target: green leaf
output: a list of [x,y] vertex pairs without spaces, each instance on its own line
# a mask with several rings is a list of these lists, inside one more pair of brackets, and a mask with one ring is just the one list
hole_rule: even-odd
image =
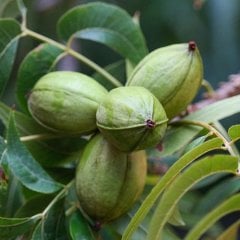
[[[162,197],[150,223],[148,238],[152,240],[161,238],[162,230],[164,226],[168,220],[174,208],[184,194],[195,184],[206,177],[214,174],[224,172],[229,173],[236,174],[238,164],[237,157],[233,157],[228,155],[212,155],[214,156],[209,156],[194,163],[181,174],[175,178],[175,179],[164,193]],[[193,239],[198,239],[194,234],[195,238]]]
[[229,128],[228,133],[231,139],[235,141],[239,140],[240,138],[240,124],[236,125],[234,125]]
[[[49,140],[39,141],[30,141],[26,142],[26,146],[36,160],[44,166],[49,167],[62,167],[73,168],[73,163],[77,162],[79,159],[82,151],[87,144],[87,140],[82,138],[78,136],[72,137],[66,136],[61,138]],[[60,178],[62,173],[58,172]]]
[[34,240],[43,240],[41,239],[47,240],[51,240],[55,239],[60,240],[68,240],[68,239],[65,227],[64,203],[64,198],[63,198],[59,200],[51,207],[45,218],[43,218],[37,226],[34,231],[31,239]]
[[240,194],[236,194],[224,202],[220,205],[215,208],[214,210],[209,213],[203,218],[200,221],[194,228],[192,228],[185,238],[187,240],[191,240],[200,239],[200,236],[205,232],[218,220],[229,213],[239,210],[240,210]]
[[[78,156],[80,155],[80,150],[83,149],[87,142],[88,141],[78,136],[74,137],[64,136],[60,138],[54,138],[51,140],[33,141],[29,141],[25,143],[28,149],[36,160],[45,166],[52,167],[61,166],[66,163],[78,160]],[[17,111],[14,112],[15,118],[15,122],[17,129],[21,136],[25,136],[39,134],[45,134],[46,138],[48,135],[49,137],[53,136],[53,133],[41,126],[32,118],[27,115]],[[0,118],[7,129],[8,124],[12,110],[7,106],[4,103],[0,102]]]
[[41,231],[42,225],[41,220],[36,226],[31,237],[31,240],[42,240],[43,239],[41,235]]
[[240,226],[240,220],[239,220],[228,227],[216,240],[237,240],[238,238],[238,233]]
[[95,238],[89,225],[87,221],[79,211],[78,212],[74,212],[71,216],[69,222],[69,229],[70,235],[72,240],[76,240],[80,239],[87,240],[94,240]]
[[198,190],[202,188],[205,188],[210,185],[214,184],[222,179],[228,175],[229,174],[224,173],[220,173],[222,174],[212,175],[208,177],[207,177],[195,185],[193,185],[195,186],[191,189]]
[[34,216],[26,218],[6,218],[0,217],[0,236],[1,240],[8,240],[12,238],[22,234],[30,230],[30,228],[34,226],[34,225],[40,218],[39,214]]
[[[219,101],[208,106],[191,114],[182,120],[190,120],[201,121],[209,123],[217,121],[223,119],[232,115],[240,112],[240,95]],[[158,154],[162,157],[170,155],[179,150],[192,140],[202,129],[201,127],[186,125],[182,126],[172,126],[166,134],[163,140],[163,151]]]
[[[117,79],[124,85],[126,80],[125,71],[125,65],[124,61],[119,61],[105,67],[104,69],[112,75]],[[107,89],[110,90],[116,87],[115,85],[114,85],[103,77],[101,74],[97,73],[94,73],[92,77],[101,84]]]
[[13,115],[10,119],[9,124],[7,135],[7,162],[8,166],[11,171],[18,179],[23,185],[32,190],[37,192],[46,193],[52,193],[58,191],[62,186],[58,183],[53,180],[45,171],[38,162],[35,161],[25,146],[20,142],[17,132]]
[[226,180],[224,179],[223,181],[211,188],[199,202],[198,207],[197,205],[194,212],[199,215],[202,215],[209,212],[212,208],[222,202],[230,196],[240,190],[240,179],[237,177],[233,178],[231,178]]
[[189,144],[188,144],[184,150],[184,152],[187,152],[201,144],[206,140],[208,136],[206,135],[199,137],[195,139]]
[[157,185],[154,187],[150,193],[143,202],[141,206],[130,222],[125,231],[123,235],[123,239],[126,240],[130,240],[133,233],[147,214],[158,198],[162,192],[173,180],[182,170],[183,169],[193,161],[204,154],[212,150],[218,149],[222,146],[222,141],[216,138],[203,143],[185,154],[169,168],[165,175],[161,178]]
[[23,204],[23,198],[21,190],[21,186],[19,182],[14,176],[10,175],[8,181],[7,191],[7,195],[5,199],[3,200],[4,202],[4,207],[1,212],[1,216],[8,217],[12,217],[20,206]]
[[168,223],[172,224],[170,225],[179,226],[184,226],[185,224],[185,223],[182,217],[180,211],[179,213],[179,209],[178,206],[175,206],[174,210],[173,210],[171,215],[168,221]]
[[17,6],[17,1],[15,0],[1,0],[0,9],[0,17],[17,17],[15,16],[19,15],[19,10]]
[[16,211],[15,216],[16,217],[29,217],[41,212],[45,211],[44,210],[47,206],[52,200],[54,196],[53,194],[38,194],[38,195],[33,197],[27,201]]
[[[36,134],[39,134],[47,132],[49,131],[45,129],[45,128],[41,126],[34,120],[30,117],[18,111],[15,111],[14,113],[15,119],[15,123],[18,131],[21,136]],[[0,102],[0,119],[6,128],[8,127],[8,125],[10,118],[11,112],[12,114],[12,109],[2,102]]]
[[4,152],[6,148],[6,144],[3,138],[0,136],[0,164],[1,166],[1,161],[2,155]]
[[46,74],[53,69],[59,57],[63,51],[50,44],[41,44],[36,48],[29,52],[22,62],[18,72],[17,83],[17,92],[16,92],[19,105],[24,112],[28,112],[27,101],[27,97],[34,85],[42,76]]
[[124,57],[128,59],[135,65],[148,53],[143,35],[139,27],[128,14],[128,13],[116,6],[99,2],[94,2],[74,8],[62,16],[58,23],[58,31],[59,35],[63,40],[67,41],[73,36],[78,38],[92,40],[106,45],[111,48]]
[[[103,239],[119,240],[121,240],[121,235],[118,233],[117,233],[115,229],[108,225],[106,225],[100,230],[100,234],[99,234],[102,240]],[[139,238],[138,240],[140,240]]]
[[[5,206],[7,199],[7,182],[5,187],[4,185],[5,184],[1,182],[1,179],[0,182],[0,214],[3,215],[4,215],[5,209],[6,206]],[[0,170],[0,175],[1,173],[1,168]]]
[[19,37],[19,35],[21,32],[20,26],[18,22],[12,19],[0,19],[0,40],[1,38],[0,45],[0,94],[2,94],[5,88],[7,82],[10,76],[14,61],[17,49]]
[[0,138],[0,215],[4,215],[3,214],[5,210],[5,204],[7,200],[8,187],[8,183],[6,177],[3,167],[1,166],[2,164],[2,156],[6,148],[6,145],[3,138],[1,136]]

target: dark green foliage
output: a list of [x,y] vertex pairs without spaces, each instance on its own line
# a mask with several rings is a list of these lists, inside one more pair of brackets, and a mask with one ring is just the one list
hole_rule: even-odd
[[[36,82],[44,75],[52,71],[71,70],[78,71],[91,76],[109,90],[124,85],[137,64],[148,54],[148,46],[150,50],[171,44],[195,40],[202,54],[206,77],[213,81],[226,79],[227,76],[239,70],[239,28],[236,24],[240,18],[239,11],[240,4],[237,0],[231,1],[183,1],[180,6],[178,0],[128,1],[83,1],[87,3],[76,6],[81,1],[45,1],[22,1],[2,0],[0,6],[0,40],[0,92],[1,96],[0,109],[1,130],[0,143],[0,240],[26,239],[63,240],[71,239],[91,240],[95,239],[114,240],[157,240],[198,239],[203,235],[210,239],[226,239],[237,240],[237,231],[239,227],[239,216],[226,227],[221,221],[224,216],[228,219],[230,213],[239,212],[239,150],[240,128],[239,122],[240,102],[239,88],[232,84],[230,92],[224,88],[225,98],[206,106],[183,117],[179,117],[170,122],[160,146],[148,149],[149,162],[156,164],[156,169],[149,171],[144,193],[129,212],[111,223],[101,226],[83,212],[75,192],[75,169],[84,149],[92,135],[55,133],[38,124],[30,115],[27,108],[28,96]],[[7,103],[17,100],[17,106],[12,109]],[[221,126],[222,119],[227,119],[231,124]]]

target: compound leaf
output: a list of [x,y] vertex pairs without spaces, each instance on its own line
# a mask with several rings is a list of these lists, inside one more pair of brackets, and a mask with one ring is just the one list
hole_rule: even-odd
[[7,150],[6,154],[7,164],[9,168],[16,177],[23,185],[32,190],[37,192],[46,193],[52,193],[58,191],[62,186],[62,185],[54,181],[45,171],[38,162],[36,162],[23,143],[19,139],[14,119],[13,113],[10,118],[7,134]]
[[[176,177],[169,187],[164,193],[155,211],[152,219],[150,223],[148,239],[154,240],[155,239],[161,239],[162,230],[171,215],[171,213],[176,205],[184,194],[195,184],[208,176],[218,173],[226,172],[235,174],[237,170],[237,164],[238,166],[237,157],[226,155],[212,155],[214,156],[209,156],[194,163],[181,174]],[[196,239],[196,235],[194,235],[194,239]]]
[[219,149],[222,145],[222,141],[221,140],[216,138],[203,143],[185,154],[177,161],[170,167],[166,173],[151,191],[143,202],[141,206],[132,219],[124,232],[123,237],[124,240],[130,240],[132,235],[149,211],[156,201],[162,192],[181,171],[184,168],[188,165],[193,161],[205,153],[215,149]]

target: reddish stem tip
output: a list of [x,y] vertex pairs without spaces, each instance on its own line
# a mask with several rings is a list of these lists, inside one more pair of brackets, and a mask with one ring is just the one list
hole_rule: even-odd
[[150,119],[149,118],[146,122],[147,129],[148,128],[150,128],[151,129],[155,127],[156,123]]
[[197,47],[195,42],[193,41],[189,41],[188,46],[189,51],[194,51],[196,48]]

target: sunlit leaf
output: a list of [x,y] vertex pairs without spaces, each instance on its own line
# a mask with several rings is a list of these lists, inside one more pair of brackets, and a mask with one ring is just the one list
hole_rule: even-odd
[[116,6],[99,2],[94,2],[73,8],[62,16],[58,23],[58,31],[59,35],[63,40],[68,41],[73,36],[79,38],[95,41],[106,45],[114,50],[125,58],[129,59],[133,64],[137,64],[147,53],[147,49],[143,35],[139,27],[124,10]]
[[193,161],[202,155],[212,150],[221,148],[222,142],[220,139],[212,139],[200,145],[188,152],[184,155],[170,167],[166,173],[152,190],[150,193],[143,202],[141,206],[132,219],[124,232],[123,237],[124,240],[130,240],[132,235],[149,211],[156,201],[162,192],[181,171],[183,169]]
[[41,77],[46,74],[54,68],[56,61],[62,52],[63,51],[54,46],[49,44],[42,44],[37,47],[30,52],[24,59],[20,67],[18,72],[17,83],[17,93],[16,91],[18,102],[22,110],[28,113],[27,101],[28,95],[36,82]]
[[[182,120],[190,120],[201,121],[209,123],[217,121],[223,119],[232,115],[240,112],[240,95],[219,101],[208,106],[191,114]],[[183,125],[185,126],[172,126],[166,134],[163,140],[163,151],[159,153],[159,156],[166,156],[170,155],[183,147],[193,139],[202,129],[201,127],[192,126],[188,125],[189,126]]]
[[229,213],[239,210],[240,210],[240,194],[236,194],[222,203],[222,204],[218,206],[212,211],[202,218],[198,224],[193,228],[190,231],[185,238],[187,240],[192,240],[199,239],[201,235],[209,229],[217,220],[226,215]]
[[58,191],[62,186],[58,183],[53,180],[45,171],[38,162],[35,161],[27,149],[22,143],[19,139],[15,124],[13,114],[10,119],[8,128],[7,137],[7,162],[8,166],[11,171],[18,179],[23,185],[32,190],[37,192],[46,193],[50,193]]
[[[205,158],[194,163],[175,179],[172,183],[164,193],[150,223],[148,238],[150,240],[156,240],[161,238],[162,230],[169,218],[171,213],[176,205],[184,194],[195,184],[206,177],[214,174],[223,172],[235,174],[237,170],[237,157],[233,157],[228,155],[212,155]],[[194,239],[196,239],[196,235],[194,235]]]
[[229,128],[228,133],[231,139],[235,141],[239,140],[240,138],[240,124],[236,125],[234,125]]
[[10,76],[14,61],[18,44],[19,39],[19,35],[21,32],[20,26],[18,22],[13,19],[0,19],[0,40],[1,38],[0,45],[0,94],[2,94],[4,90],[8,80]]
[[13,238],[30,230],[34,225],[40,218],[39,215],[36,215],[36,216],[25,218],[6,218],[0,217],[0,239],[3,240],[8,240]]
[[89,225],[87,221],[80,212],[74,212],[71,216],[69,222],[69,229],[70,235],[72,240],[77,240],[81,239],[88,240],[94,240],[95,238]]
[[168,223],[172,224],[170,225],[179,226],[184,226],[185,224],[185,223],[182,217],[180,212],[179,211],[178,205],[177,207],[176,205],[168,221]]

